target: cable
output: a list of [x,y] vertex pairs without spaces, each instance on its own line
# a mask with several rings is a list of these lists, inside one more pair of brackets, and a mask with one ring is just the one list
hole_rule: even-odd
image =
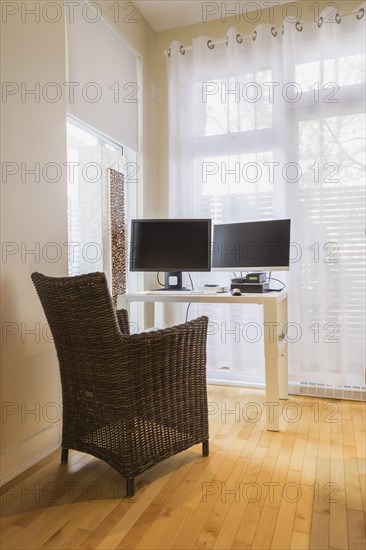
[[157,274],[157,281],[160,286],[164,287],[165,285],[162,284],[159,279],[159,271]]
[[190,273],[188,273],[189,278],[191,283],[191,286],[192,290],[195,290],[192,279]]
[[[233,272],[234,278],[245,278],[245,276],[243,276],[243,271],[240,271],[239,273],[239,277],[238,277],[236,272]],[[248,273],[247,271],[246,273]]]
[[286,286],[282,281],[273,277],[272,276],[270,280],[273,280],[278,282],[282,284],[282,287],[278,289],[274,289],[270,288],[269,291],[273,291],[278,292],[282,291]]
[[188,320],[188,315],[189,309],[191,305],[191,302],[190,302],[187,307],[186,312],[186,317],[185,322],[189,321]]

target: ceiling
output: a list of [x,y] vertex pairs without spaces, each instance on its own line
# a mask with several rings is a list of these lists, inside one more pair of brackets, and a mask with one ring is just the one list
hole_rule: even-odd
[[262,0],[257,0],[254,2],[250,0],[232,1],[221,2],[217,1],[191,0],[135,0],[134,4],[138,4],[139,10],[143,16],[148,22],[154,31],[158,32],[198,23],[208,22],[212,20],[228,17],[232,14],[237,14],[242,17],[261,6],[266,7],[272,4],[276,4],[289,2],[289,0],[266,1]]

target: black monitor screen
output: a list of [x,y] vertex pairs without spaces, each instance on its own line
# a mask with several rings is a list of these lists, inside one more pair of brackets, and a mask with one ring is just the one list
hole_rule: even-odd
[[132,220],[131,231],[130,271],[160,271],[171,272],[210,271],[211,263],[211,219],[181,219],[149,220]]
[[238,223],[214,225],[212,268],[216,270],[234,271],[256,271],[289,270],[290,230],[290,219],[278,220]]

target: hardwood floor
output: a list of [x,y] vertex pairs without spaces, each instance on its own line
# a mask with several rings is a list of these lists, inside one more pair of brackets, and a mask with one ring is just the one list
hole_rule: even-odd
[[60,452],[53,454],[2,488],[1,549],[71,548],[134,549],[166,548],[187,549],[193,548],[236,549],[365,549],[366,477],[365,454],[366,403],[291,396],[289,400],[281,402],[280,433],[265,431],[264,391],[209,385],[210,435],[210,457],[201,458],[201,446],[197,446],[165,461],[137,478],[137,492],[133,499],[124,499],[125,483],[118,473],[100,461],[82,453],[70,452],[69,465],[60,465]]

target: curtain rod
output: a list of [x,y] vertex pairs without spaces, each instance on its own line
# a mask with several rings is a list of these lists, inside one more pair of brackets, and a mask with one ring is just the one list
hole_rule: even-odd
[[[217,45],[225,43],[228,46],[228,36],[224,39],[214,40],[207,40],[207,47],[212,50]],[[180,52],[183,56],[187,51],[192,51],[193,46],[188,46],[180,45]],[[356,15],[356,19],[361,20],[365,13],[365,8],[360,8]],[[300,33],[303,29],[303,26],[299,20],[295,23],[295,27]],[[236,36],[236,40],[240,45],[243,41],[243,38],[240,32]],[[324,22],[324,18],[320,16],[317,23],[319,28],[321,28]],[[272,25],[271,32],[272,36],[276,37],[278,33],[277,29]],[[335,16],[335,20],[339,25],[342,20],[340,15],[338,12]],[[171,48],[164,50],[165,55],[171,56]],[[255,29],[251,40],[255,41],[257,37],[257,32]],[[282,35],[284,32],[284,27],[282,24]]]

